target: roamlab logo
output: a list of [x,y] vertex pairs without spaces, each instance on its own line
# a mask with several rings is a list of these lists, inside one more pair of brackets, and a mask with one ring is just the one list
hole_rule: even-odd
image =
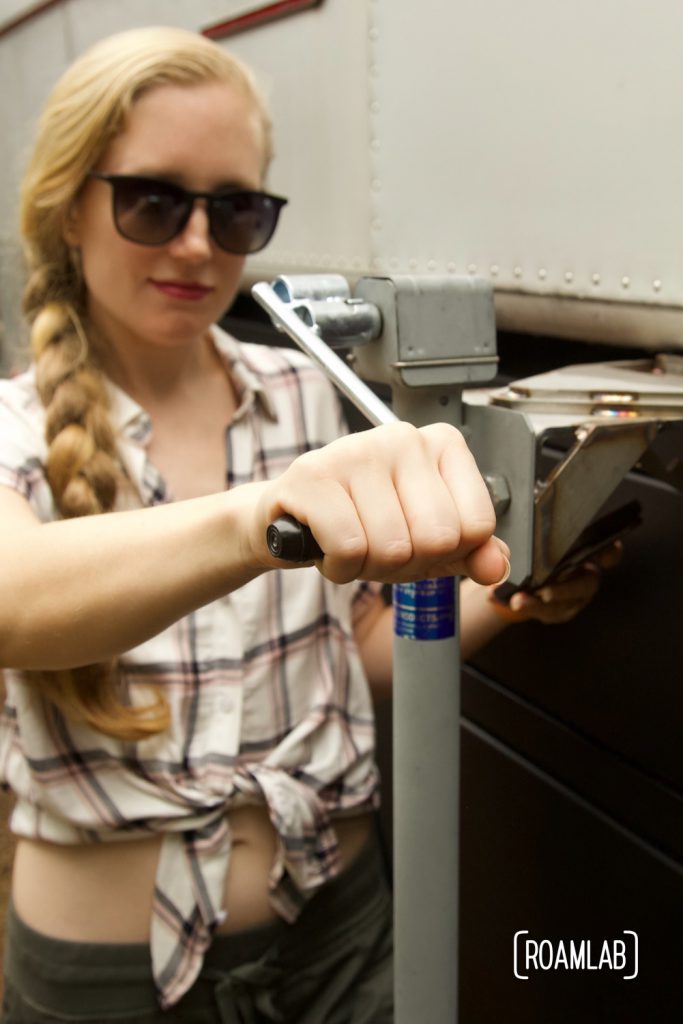
[[582,972],[602,972],[620,975],[623,980],[633,980],[638,974],[639,941],[636,932],[629,930],[622,931],[619,937],[600,940],[588,939],[555,940],[532,937],[528,930],[520,930],[515,933],[513,943],[514,973],[516,978],[527,981],[534,974],[541,972],[561,971]]

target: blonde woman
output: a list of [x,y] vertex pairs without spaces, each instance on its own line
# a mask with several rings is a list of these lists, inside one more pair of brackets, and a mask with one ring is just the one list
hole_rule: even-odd
[[[331,387],[300,353],[237,343],[214,325],[236,296],[245,257],[267,244],[285,201],[265,188],[272,141],[268,116],[249,72],[217,45],[183,30],[152,28],[123,33],[95,45],[66,72],[47,102],[23,188],[22,223],[30,274],[25,299],[33,356],[29,371],[0,385],[0,660],[6,671],[0,774],[17,796],[11,825],[18,838],[7,930],[5,1021],[192,1021],[389,1022],[392,1018],[390,899],[372,833],[378,791],[368,682],[386,688],[392,675],[388,617],[375,583],[455,573],[472,577],[471,636],[482,643],[505,624],[487,609],[486,588],[505,576],[508,552],[493,535],[494,517],[486,490],[458,431],[446,426],[382,428],[346,438]],[[298,569],[272,558],[265,545],[266,524],[284,512],[310,525],[326,556]],[[590,597],[584,583],[574,593],[562,592],[557,607],[571,610]]]

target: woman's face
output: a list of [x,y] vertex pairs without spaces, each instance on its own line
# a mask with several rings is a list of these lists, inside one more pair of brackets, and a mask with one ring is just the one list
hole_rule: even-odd
[[[70,218],[65,234],[68,243],[80,249],[90,317],[111,344],[118,348],[142,344],[174,348],[197,340],[227,309],[236,295],[245,257],[222,251],[210,236],[205,202],[197,202],[183,232],[164,245],[149,247],[126,240],[118,234],[112,218],[111,184],[91,179],[85,184]],[[143,95],[133,106],[125,131],[113,140],[96,168],[106,174],[136,175],[167,180],[191,190],[212,192],[230,185],[258,190],[262,185],[264,138],[258,114],[248,99],[224,83],[211,82],[190,86],[162,85]]]

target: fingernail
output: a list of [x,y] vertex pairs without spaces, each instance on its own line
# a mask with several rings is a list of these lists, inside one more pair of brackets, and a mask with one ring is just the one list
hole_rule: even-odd
[[500,586],[507,581],[510,575],[511,571],[511,566],[510,561],[504,554],[503,556],[506,568],[504,574],[501,579],[497,582],[496,586]]
[[495,539],[498,545],[505,557],[509,560],[510,554],[511,554],[509,546],[505,542],[496,536]]

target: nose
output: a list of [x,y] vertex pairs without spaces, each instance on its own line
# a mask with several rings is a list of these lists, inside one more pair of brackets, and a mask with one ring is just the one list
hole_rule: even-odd
[[205,201],[201,200],[195,200],[190,216],[184,228],[169,244],[173,254],[177,257],[194,262],[201,262],[210,257],[212,250],[208,212]]

